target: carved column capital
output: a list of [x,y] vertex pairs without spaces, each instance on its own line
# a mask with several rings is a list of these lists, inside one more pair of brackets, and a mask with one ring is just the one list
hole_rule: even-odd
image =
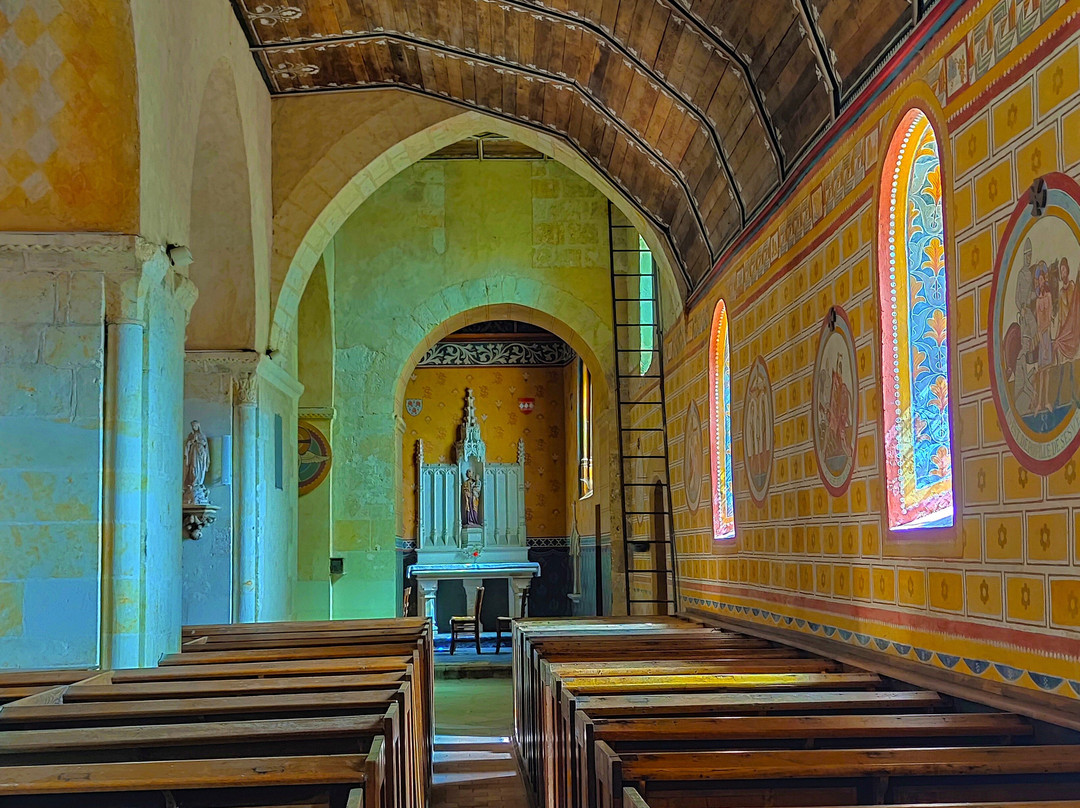
[[234,378],[234,382],[236,401],[237,405],[255,405],[257,402],[257,375],[252,371],[251,373],[243,373]]

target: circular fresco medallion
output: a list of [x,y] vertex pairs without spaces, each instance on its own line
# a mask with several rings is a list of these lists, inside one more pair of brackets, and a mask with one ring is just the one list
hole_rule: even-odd
[[701,491],[703,483],[704,457],[704,449],[703,432],[700,413],[696,401],[691,401],[688,406],[685,418],[683,473],[684,477],[683,482],[688,509],[692,514],[697,512],[701,501]]
[[[1058,173],[1043,176],[1044,185],[1019,200],[1000,242],[989,306],[988,346],[993,396],[1005,438],[1021,464],[1034,473],[1047,475],[1062,467],[1080,446],[1080,259],[1080,186],[1070,178]],[[1045,189],[1045,205],[1039,216],[1033,210],[1032,193],[1041,200]]]
[[326,478],[331,468],[332,454],[329,441],[319,429],[309,422],[299,421],[298,429],[299,495],[303,496],[316,489]]
[[773,453],[773,403],[770,379],[765,361],[760,355],[752,366],[748,380],[743,408],[743,450],[749,490],[752,501],[760,508],[765,506],[771,480]]
[[854,343],[850,322],[844,310],[839,306],[833,306],[822,324],[813,375],[812,406],[812,427],[818,471],[825,486],[833,496],[841,496],[849,485],[854,465],[858,415],[858,389]]

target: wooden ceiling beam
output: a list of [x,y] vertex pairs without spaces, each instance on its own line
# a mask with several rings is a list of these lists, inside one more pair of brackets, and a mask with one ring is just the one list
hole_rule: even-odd
[[832,108],[832,121],[838,118],[841,108],[841,86],[828,54],[827,46],[807,0],[798,0],[794,4],[799,13],[801,19],[810,35],[809,40],[818,63],[824,77],[828,79],[831,90]]
[[[650,81],[660,87],[687,110],[697,121],[709,138],[739,210],[740,226],[745,226],[747,219],[747,209],[732,167],[729,150],[723,144],[719,134],[700,108],[669,80],[658,73],[616,38],[585,18],[539,6],[526,0],[501,0],[501,4],[519,9],[530,14],[538,14],[568,26],[575,26],[587,31],[620,55]],[[390,32],[384,30],[358,36],[353,34],[271,43],[251,42],[252,52],[273,51],[310,45],[314,46],[361,40],[367,38],[392,35],[447,52],[452,49],[471,58],[495,58],[414,33]],[[527,72],[540,70],[535,66],[522,64],[519,60],[497,59],[499,64],[512,64]],[[567,78],[548,70],[541,70],[549,78],[565,82]],[[714,247],[711,239],[707,239],[713,258],[723,249]],[[577,86],[598,104],[603,103],[575,81]],[[749,87],[749,78],[744,71],[743,75]],[[608,111],[621,121],[613,110]]]
[[731,46],[713,32],[711,28],[700,17],[678,0],[666,0],[672,9],[688,24],[717,48],[728,55],[739,67],[740,72],[747,85],[757,113],[769,138],[771,148],[776,157],[778,169],[778,179],[781,183],[786,176],[789,168],[775,126],[765,105],[763,97],[753,78],[749,62]]
[[[583,88],[574,78],[558,76],[541,68],[522,65],[418,37],[397,33],[383,32],[354,36],[336,37],[332,39],[296,42],[286,46],[266,46],[258,50],[267,57],[277,54],[302,52],[306,48],[319,48],[327,46],[383,41],[392,41],[441,53],[452,58],[479,62],[500,70],[513,71],[543,82],[548,82],[570,88],[601,113],[605,119],[659,165],[682,190],[703,239],[709,250],[710,259],[714,260],[726,244],[736,234],[726,234],[721,245],[715,247],[700,212],[703,207],[686,180],[684,173],[675,168],[669,160],[629,126],[587,88]],[[733,196],[738,200],[735,186],[731,186]],[[541,110],[535,119],[542,120]],[[448,97],[438,93],[437,97]]]

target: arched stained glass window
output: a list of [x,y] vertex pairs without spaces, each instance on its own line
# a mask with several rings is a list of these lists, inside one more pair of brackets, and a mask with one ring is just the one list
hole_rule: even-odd
[[915,108],[904,117],[889,146],[883,176],[879,254],[883,399],[889,528],[893,530],[953,526],[954,518],[949,373],[948,293],[940,153],[935,129],[925,113]]
[[722,299],[715,309],[709,346],[710,417],[710,451],[713,500],[713,540],[726,542],[733,541],[736,534],[732,482],[730,357],[728,317],[725,303]]

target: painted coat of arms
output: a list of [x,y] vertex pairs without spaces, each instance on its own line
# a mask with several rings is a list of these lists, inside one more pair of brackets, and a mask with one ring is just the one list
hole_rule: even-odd
[[774,436],[773,431],[773,403],[770,379],[765,361],[760,355],[752,366],[746,389],[743,412],[743,450],[750,497],[759,508],[765,506],[771,480]]
[[838,497],[844,494],[849,484],[854,466],[858,415],[858,387],[853,335],[847,313],[839,306],[833,306],[822,325],[815,365],[812,397],[813,435],[819,475],[830,494]]
[[1077,368],[1080,337],[1080,185],[1064,174],[1045,175],[1018,203],[1001,239],[991,293],[988,338],[993,396],[1003,431],[1012,452],[1028,470],[1045,475],[1060,469],[1080,447],[1080,381]]
[[405,400],[405,410],[410,416],[415,417],[419,415],[423,408],[423,403],[422,399],[415,398]]

